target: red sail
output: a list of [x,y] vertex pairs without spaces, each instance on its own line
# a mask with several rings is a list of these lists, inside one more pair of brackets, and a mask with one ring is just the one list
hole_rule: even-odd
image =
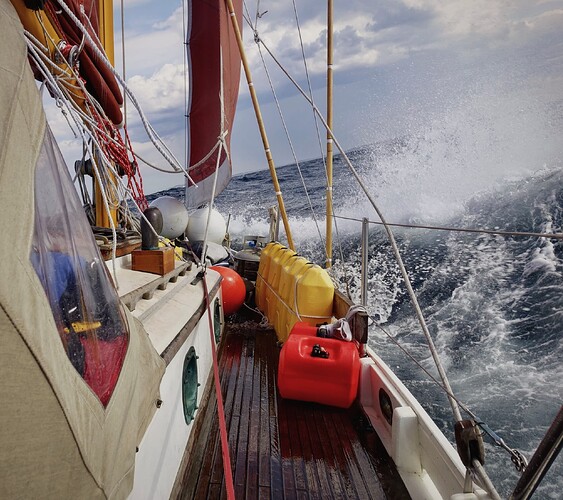
[[[190,72],[188,114],[188,154],[190,169],[190,175],[197,187],[186,181],[186,203],[188,207],[195,207],[210,201],[219,151],[218,142],[222,133],[226,133],[225,142],[230,156],[230,140],[239,87],[241,60],[230,18],[224,0],[190,0],[189,5],[189,26],[187,38],[188,50],[188,61]],[[227,186],[232,174],[231,164],[223,147],[221,153],[216,190],[216,196]],[[240,28],[242,16],[242,0],[234,0],[235,10]],[[221,92],[223,96],[223,111],[222,113]]]

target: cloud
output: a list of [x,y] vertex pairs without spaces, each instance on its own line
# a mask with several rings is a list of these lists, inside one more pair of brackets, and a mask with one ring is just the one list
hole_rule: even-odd
[[142,104],[146,113],[167,113],[174,109],[175,113],[185,107],[186,83],[186,68],[182,65],[166,64],[149,77],[137,75],[131,77],[128,81],[128,86]]
[[[526,0],[379,0],[348,0],[334,5],[334,50],[336,127],[346,147],[393,136],[421,126],[430,114],[447,113],[469,94],[474,96],[495,90],[499,92],[532,89],[544,100],[556,100],[563,71],[563,2],[559,0],[532,1]],[[184,11],[173,1],[125,0],[125,32],[127,60],[127,79],[149,118],[161,135],[170,140],[176,153],[182,156],[184,148]],[[263,0],[259,3],[262,15],[258,20],[258,34],[301,85],[307,87],[301,46],[292,3]],[[304,51],[317,102],[323,107],[326,66],[326,8],[317,2],[299,2],[297,6]],[[304,129],[311,112],[295,94],[291,84],[266,54],[267,64],[291,131],[296,133],[296,148],[301,157],[317,156],[316,139],[306,137]],[[242,84],[233,136],[233,158],[242,158],[241,172],[265,167],[259,139],[255,133],[246,84]],[[283,131],[276,121],[277,112],[251,31],[245,22],[245,42],[255,84],[262,106],[273,150],[281,150],[281,164],[292,160],[287,151]],[[143,151],[150,149],[129,104],[128,119],[133,138]],[[116,68],[121,69],[120,35],[116,34]],[[58,117],[54,128],[61,129],[65,121]],[[120,26],[119,11],[116,7],[115,28]],[[255,12],[249,12],[252,23],[256,21]]]
[[[139,75],[146,77],[155,73],[165,64],[183,64],[185,57],[183,31],[183,13],[181,8],[175,8],[169,11],[170,5],[166,2],[152,2],[148,7],[142,3],[139,7],[135,3],[130,10],[125,12],[125,33],[126,73],[127,77]],[[122,58],[121,33],[115,36],[116,48],[116,66],[121,72],[122,66]],[[115,19],[117,28],[119,21]]]

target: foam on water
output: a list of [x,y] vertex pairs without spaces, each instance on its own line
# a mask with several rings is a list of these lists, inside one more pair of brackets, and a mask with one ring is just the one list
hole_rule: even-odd
[[[560,242],[534,238],[504,238],[496,236],[396,229],[395,233],[421,305],[456,394],[511,445],[531,456],[563,399],[563,387],[554,381],[563,380],[562,345],[559,333],[563,315],[563,247]],[[452,225],[465,228],[480,227],[542,232],[561,232],[563,208],[563,174],[558,170],[544,169],[539,173],[483,191],[459,204],[459,210],[439,215]],[[404,290],[404,284],[385,237],[379,227],[371,227],[368,269],[369,312],[429,370],[435,370]],[[448,403],[441,391],[374,326],[370,334],[370,345],[379,352],[419,399],[448,437],[452,438],[452,423]],[[339,219],[343,263],[335,247],[333,277],[343,288],[348,287],[353,298],[360,300],[360,226],[358,222]],[[324,255],[313,219],[304,215],[291,215],[290,219],[297,248],[307,256],[322,264]],[[502,496],[510,494],[518,478],[507,454],[487,444],[487,467]],[[245,210],[231,220],[231,231],[238,233],[266,234],[265,205],[250,215]],[[537,494],[537,498],[556,498],[563,487],[563,468],[560,458]],[[280,169],[289,193],[299,197],[298,181],[290,170]],[[346,203],[343,208],[356,218],[366,214],[356,190],[356,203]],[[357,156],[383,157],[382,149],[390,144],[377,146],[372,152],[360,151]],[[405,218],[422,217],[421,212],[403,211]],[[322,214],[322,195],[312,199]],[[325,217],[319,217],[318,223],[323,231]],[[291,194],[285,201],[291,209]],[[317,173],[322,167],[320,160],[316,165]],[[374,177],[379,178],[380,170],[374,170]],[[342,188],[352,190],[349,183]],[[397,203],[389,196],[388,203]]]
[[[401,229],[394,229],[404,260],[455,393],[512,446],[531,456],[563,400],[563,345],[559,329],[563,321],[563,244],[558,241]],[[527,90],[497,85],[476,85],[464,94],[459,93],[434,111],[405,124],[403,136],[351,151],[353,161],[389,221],[449,224],[458,227],[543,232],[562,232],[563,192],[561,125],[561,108]],[[402,279],[382,230],[372,225],[369,242],[368,289],[370,314],[430,371],[435,370],[407,297]],[[217,202],[223,214],[231,213],[230,233],[240,243],[244,234],[268,234],[267,209],[276,202],[266,171],[236,176]],[[452,420],[446,398],[439,389],[374,326],[370,333],[370,344],[408,385],[447,436],[452,437]],[[324,251],[294,165],[278,170],[295,242],[300,253],[317,262],[324,263]],[[335,243],[333,278],[358,301],[360,293],[360,223],[354,220],[337,219],[341,243]],[[378,219],[339,158],[335,158],[334,198],[338,216]],[[509,495],[518,478],[507,454],[487,445],[487,467],[503,498]],[[310,194],[321,231],[324,235],[324,174],[322,160],[311,160],[302,164],[304,175],[311,184]],[[563,489],[563,465],[560,457],[535,498],[556,498]]]

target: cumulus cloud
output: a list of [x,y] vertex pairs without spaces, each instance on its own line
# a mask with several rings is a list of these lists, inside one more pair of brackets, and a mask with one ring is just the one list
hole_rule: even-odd
[[[183,16],[182,9],[174,7],[166,13],[168,5],[163,6],[158,2],[153,2],[149,5],[134,6],[125,11],[125,33],[126,77],[137,75],[148,76],[156,72],[165,64],[183,64],[184,59]],[[122,49],[121,34],[117,33],[115,38],[116,46],[116,66],[120,71],[122,68]],[[119,22],[116,18],[116,27]]]
[[[390,135],[409,131],[415,120],[424,121],[429,111],[445,113],[466,94],[477,95],[487,89],[530,88],[552,100],[561,93],[560,83],[563,72],[563,0],[495,0],[378,0],[349,0],[334,4],[334,56],[336,105],[338,114],[336,128],[342,133],[345,146],[350,147],[376,139],[372,129]],[[178,154],[182,154],[185,100],[184,85],[184,11],[171,1],[125,0],[125,37],[127,81],[159,133],[170,140]],[[326,68],[326,15],[324,3],[296,1],[303,45],[302,50],[292,2],[260,0],[261,17],[251,10],[248,17],[257,23],[258,34],[290,73],[306,88],[302,55],[304,51],[318,102],[324,102],[323,90]],[[242,85],[233,138],[233,156],[244,158],[243,171],[264,166],[263,152],[249,144],[255,139],[246,85]],[[287,103],[289,128],[298,131],[297,148],[301,156],[310,157],[319,154],[308,146],[312,141],[302,134],[305,113],[310,117],[310,111],[298,105],[303,100],[288,97],[294,92],[286,78],[265,55],[279,99]],[[245,41],[256,87],[259,91],[265,118],[270,121],[277,114],[251,30],[245,22]],[[150,148],[129,105],[128,116],[134,139],[144,152]],[[273,149],[282,149],[278,125],[267,125],[276,132],[270,136]],[[120,33],[116,37],[117,68],[121,69]],[[57,130],[64,125],[58,117],[54,125]],[[117,6],[115,26],[121,25]],[[407,116],[409,125],[396,118]],[[282,155],[281,163],[292,160]]]
[[128,81],[128,85],[139,101],[143,103],[145,111],[151,113],[158,113],[167,112],[171,110],[177,111],[185,106],[186,76],[186,69],[183,65],[165,64],[149,77],[138,75],[132,76]]

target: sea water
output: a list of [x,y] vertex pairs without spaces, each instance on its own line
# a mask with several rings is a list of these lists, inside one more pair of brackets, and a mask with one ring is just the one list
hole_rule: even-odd
[[[456,396],[508,443],[530,458],[563,402],[563,347],[561,329],[563,322],[563,241],[531,236],[510,236],[410,228],[393,229],[427,323]],[[499,113],[504,104],[499,96],[492,107],[479,102],[458,110],[448,109],[448,119],[428,123],[420,131],[351,150],[349,155],[365,185],[389,222],[535,233],[563,233],[563,147],[561,140],[563,105],[551,103],[539,112],[518,98],[518,107]],[[437,374],[382,227],[370,223],[368,275],[368,311],[377,321],[371,326],[369,344],[394,369],[447,436],[453,441],[453,422],[447,399],[439,388],[389,340],[389,334],[425,368]],[[278,174],[297,252],[320,264],[324,264],[325,168],[322,159],[314,159],[297,164],[279,168]],[[334,278],[356,301],[360,298],[361,218],[380,221],[339,154],[334,161],[334,203],[335,209]],[[268,235],[267,209],[277,203],[267,170],[237,175],[216,201],[218,210],[230,218],[229,230],[235,246],[241,245],[243,234]],[[502,497],[510,496],[519,476],[506,452],[487,443],[486,467]],[[534,498],[560,498],[563,490],[563,458],[559,456]],[[165,193],[183,198],[182,187]],[[305,178],[307,190],[302,186],[301,177]]]
[[[563,401],[563,349],[561,331],[563,320],[563,245],[562,241],[533,237],[511,237],[419,229],[394,228],[394,232],[425,317],[456,396],[503,438],[510,447],[517,448],[530,458]],[[449,438],[453,440],[452,419],[447,400],[439,388],[391,342],[380,326],[435,375],[433,363],[406,293],[402,278],[381,226],[371,225],[369,239],[368,288],[368,311],[378,321],[371,327],[369,343],[398,374]],[[388,211],[391,222],[435,224],[468,229],[483,228],[505,231],[562,232],[563,194],[563,173],[560,168],[546,169],[480,192],[442,216],[436,216],[436,205],[431,205],[427,219],[422,206],[416,206],[416,213],[409,213],[409,201],[420,202],[416,199],[395,198],[400,206]],[[335,164],[335,212],[347,219],[337,218],[338,236],[334,252],[336,278],[358,301],[360,292],[360,219],[366,215],[373,221],[379,220],[361,200],[362,196],[337,156]],[[268,183],[269,172],[261,171],[234,177],[229,187],[217,200],[219,210],[231,216],[230,231],[235,247],[241,243],[244,234],[268,234],[267,208],[276,203],[273,189]],[[304,255],[321,264],[326,256],[295,165],[279,168],[279,176],[297,249]],[[404,155],[409,145],[403,140],[357,149],[350,153],[365,174],[379,176],[380,164],[389,163],[389,155]],[[486,467],[502,497],[510,495],[519,476],[505,451],[487,444]],[[301,163],[302,172],[309,183],[309,195],[317,216],[320,232],[324,232],[324,167],[321,159]],[[535,498],[558,498],[563,488],[563,462],[559,456]],[[439,203],[454,205],[454,200],[441,198]],[[393,198],[392,193],[384,193],[379,198]]]

